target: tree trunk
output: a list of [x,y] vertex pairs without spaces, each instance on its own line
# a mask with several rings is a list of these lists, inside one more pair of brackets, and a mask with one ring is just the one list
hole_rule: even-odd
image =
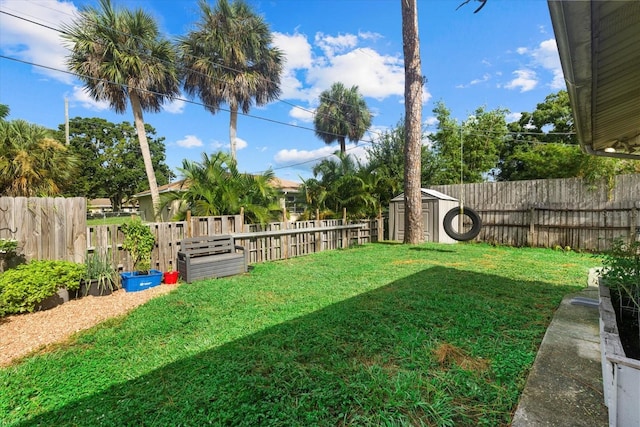
[[152,201],[154,217],[154,220],[159,220],[160,216],[160,199],[154,170],[151,158],[150,150],[145,129],[141,104],[137,94],[133,90],[130,93],[130,99],[134,116],[134,120],[143,159],[148,180]]
[[237,107],[230,107],[230,126],[229,130],[230,140],[230,146],[231,156],[234,161],[237,162],[237,158],[236,154],[237,148],[236,144],[237,126],[237,122],[238,112]]
[[411,244],[419,244],[423,239],[422,209],[421,192],[421,145],[422,133],[421,129],[422,105],[422,91],[423,81],[419,48],[417,9],[417,0],[401,0],[403,44],[405,68],[405,105],[406,129],[404,187],[405,205],[405,226],[404,243]]
[[346,155],[346,139],[343,137],[339,137],[340,149],[342,155]]

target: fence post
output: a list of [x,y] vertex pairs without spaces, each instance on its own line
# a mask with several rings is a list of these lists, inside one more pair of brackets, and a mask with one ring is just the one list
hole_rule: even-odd
[[240,216],[241,228],[241,232],[244,232],[244,207],[241,207],[240,210]]
[[188,238],[193,237],[192,232],[192,221],[191,210],[188,210],[186,213],[187,236]]
[[[343,229],[341,235],[342,233],[342,247],[343,249],[348,247],[348,240],[349,230],[347,229]],[[347,219],[346,208],[343,208],[342,226],[343,225],[347,225]]]
[[527,242],[529,247],[535,247],[535,224],[534,219],[535,211],[535,207],[531,207],[529,211],[529,225],[528,242]]
[[635,242],[638,236],[637,235],[637,225],[636,227],[637,219],[637,211],[635,206],[632,206],[631,210],[630,229],[629,243],[631,243]]
[[[322,233],[319,232],[315,233],[315,240],[316,252],[318,252],[322,251],[322,241],[321,234]],[[318,228],[321,226],[319,214],[319,209],[316,209],[315,214],[315,227]]]
[[[283,251],[282,255],[284,259],[288,259],[289,255],[289,239],[288,235],[283,235],[282,238],[282,251]],[[287,213],[286,208],[287,207],[283,207],[282,211],[283,223],[283,228],[284,230],[288,229]]]
[[377,242],[380,242],[384,240],[384,223],[383,219],[381,205],[379,208],[377,222]]

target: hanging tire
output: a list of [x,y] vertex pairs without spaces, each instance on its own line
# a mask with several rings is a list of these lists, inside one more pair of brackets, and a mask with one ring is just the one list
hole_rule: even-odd
[[453,239],[457,241],[466,241],[474,239],[480,232],[482,225],[482,221],[477,212],[470,208],[464,207],[462,214],[467,216],[472,222],[472,226],[470,230],[464,233],[458,233],[452,228],[453,220],[461,213],[459,207],[455,207],[448,211],[445,216],[443,223],[446,234]]

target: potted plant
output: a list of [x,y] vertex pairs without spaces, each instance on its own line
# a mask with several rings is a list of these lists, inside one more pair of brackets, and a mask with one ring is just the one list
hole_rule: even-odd
[[640,242],[635,241],[628,243],[621,239],[617,239],[612,242],[611,248],[604,255],[603,261],[604,267],[600,273],[599,281],[600,289],[600,330],[604,397],[609,413],[609,425],[615,426],[640,425],[640,408],[638,401],[640,390]]
[[100,296],[109,295],[119,288],[119,283],[117,273],[107,253],[94,253],[87,256],[85,263],[85,273],[81,281],[80,288],[78,294],[80,296],[85,296],[89,295],[96,296]]
[[122,286],[127,292],[133,292],[142,290],[159,285],[162,280],[162,272],[160,271],[151,269],[151,254],[155,246],[155,237],[149,227],[143,223],[139,217],[135,217],[131,221],[124,223],[121,227],[124,237],[122,248],[128,251],[131,257],[133,264],[133,272],[121,272]]
[[10,259],[16,255],[17,248],[18,244],[17,240],[11,239],[0,238],[0,272],[2,272],[7,268],[6,261]]

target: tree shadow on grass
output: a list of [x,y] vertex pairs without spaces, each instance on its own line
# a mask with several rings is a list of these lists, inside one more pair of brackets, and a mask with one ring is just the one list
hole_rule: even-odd
[[[565,293],[572,289],[538,282],[513,281],[500,277],[440,267],[434,267],[368,292],[243,338],[161,367],[147,374],[110,387],[90,397],[70,402],[19,424],[23,426],[50,425],[161,426],[180,425],[313,426],[394,424],[404,425],[453,423],[457,425],[506,425],[552,313]],[[448,344],[472,360],[486,362],[475,368],[458,366],[459,362],[435,358],[434,349]]]

